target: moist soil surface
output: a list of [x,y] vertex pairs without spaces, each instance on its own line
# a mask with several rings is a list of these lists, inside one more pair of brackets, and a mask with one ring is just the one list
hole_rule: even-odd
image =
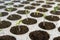
[[51,5],[56,3],[52,2],[47,2],[46,4],[47,4]]
[[33,0],[26,0],[29,1],[35,1]]
[[12,14],[8,16],[7,19],[12,20],[17,20],[21,19],[21,16],[16,14]]
[[48,22],[41,22],[41,24],[40,22],[38,26],[43,29],[47,30],[51,30],[55,28],[56,27],[54,23]]
[[37,11],[43,12],[47,12],[48,10],[44,8],[38,8]]
[[60,19],[59,17],[50,15],[48,16],[47,16],[44,18],[50,21],[59,21]]
[[1,4],[0,9],[6,8],[6,6],[2,6]]
[[27,26],[21,25],[19,26],[15,26],[10,29],[10,32],[17,35],[21,35],[27,33],[29,30]]
[[40,4],[38,3],[31,3],[32,6],[40,6]]
[[42,7],[49,8],[53,7],[50,5],[42,5]]
[[24,1],[20,3],[24,4],[29,4],[31,2],[26,1]]
[[8,12],[1,12],[0,15],[0,17],[7,16],[8,14]]
[[52,40],[60,40],[60,36],[56,37]]
[[19,1],[11,1],[14,2],[21,2]]
[[[26,10],[18,10],[17,13],[20,14],[26,14]],[[29,12],[30,11],[27,11],[27,15]]]
[[60,0],[55,0],[56,2],[60,2]]
[[4,36],[0,36],[0,40],[16,40],[16,38],[12,36],[8,35],[2,35]]
[[14,5],[14,7],[24,7],[24,5]]
[[40,13],[32,12],[30,15],[30,16],[38,18],[38,17],[42,17],[44,15]]
[[44,3],[44,1],[35,1],[38,3]]
[[29,36],[31,39],[32,40],[49,40],[50,37],[48,33],[44,31],[38,30],[34,31],[29,34]]
[[25,18],[27,19],[23,19],[22,22],[23,23],[29,25],[31,25],[37,23],[37,20],[32,18]]
[[56,12],[52,11],[49,13],[56,15],[60,15],[60,11],[54,11]]
[[25,6],[25,9],[30,9],[28,10],[35,9],[35,7],[33,6]]
[[14,8],[5,8],[5,11],[12,12],[12,11],[16,11],[18,9]]
[[3,20],[4,21],[0,21],[0,29],[6,28],[10,27],[11,23],[11,22]]

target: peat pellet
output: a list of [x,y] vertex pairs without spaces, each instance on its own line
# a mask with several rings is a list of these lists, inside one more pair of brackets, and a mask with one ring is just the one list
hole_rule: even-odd
[[21,25],[19,26],[13,26],[10,30],[10,32],[16,35],[21,35],[27,33],[29,30],[27,26]]
[[24,4],[29,4],[31,2],[27,1],[24,1],[20,3]]
[[22,10],[18,10],[17,13],[20,14],[26,14],[27,11],[27,14],[31,12],[30,11]]
[[51,8],[53,6],[49,5],[42,5],[42,7],[47,8]]
[[1,5],[0,8],[1,9],[6,8],[6,6]]
[[39,30],[34,31],[30,32],[29,36],[31,40],[49,40],[50,36],[47,32]]
[[41,24],[40,22],[38,26],[43,29],[47,30],[51,30],[55,28],[56,27],[54,23],[48,22],[41,22]]
[[37,20],[32,18],[26,18],[22,20],[23,25],[24,24],[31,25],[37,23]]
[[36,8],[33,6],[26,6],[23,8],[31,10]]
[[29,1],[35,1],[33,0],[27,0],[27,1],[31,2]]
[[46,19],[50,21],[59,21],[60,19],[58,16],[48,15],[50,16],[45,16],[45,20]]
[[46,4],[52,5],[56,3],[53,2],[46,2]]
[[36,3],[44,3],[44,1],[36,1]]
[[13,5],[13,6],[18,8],[19,7],[23,7],[25,6],[21,4],[19,5]]
[[49,10],[45,8],[38,8],[37,11],[43,12],[47,12]]
[[0,21],[0,29],[2,29],[10,27],[11,23],[11,22],[3,20],[4,21]]
[[21,16],[16,14],[12,14],[8,16],[7,19],[11,20],[14,21],[12,20],[17,20],[21,19]]
[[58,29],[59,33],[60,31],[60,26]]
[[60,15],[60,11],[50,11],[50,13],[56,15]]
[[43,14],[35,12],[33,12],[29,15],[36,18],[42,17],[43,15]]
[[40,4],[38,3],[31,3],[32,6],[40,6]]
[[0,12],[0,17],[6,16],[10,13],[7,12]]
[[60,40],[60,36],[56,37],[55,36],[53,40]]
[[5,11],[12,12],[12,11],[16,11],[18,9],[11,7],[9,8],[5,8]]
[[17,2],[21,2],[18,0],[16,1],[11,1],[15,3]]
[[0,40],[16,40],[16,38],[12,36],[8,35],[2,35],[4,36],[0,36]]

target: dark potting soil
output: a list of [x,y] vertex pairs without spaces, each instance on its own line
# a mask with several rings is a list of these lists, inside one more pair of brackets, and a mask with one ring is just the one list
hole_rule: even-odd
[[31,39],[32,40],[49,40],[50,36],[47,32],[39,30],[38,30],[31,32],[29,35],[29,36]]
[[0,9],[6,8],[6,6],[2,6],[1,4]]
[[44,1],[35,1],[38,3],[44,3]]
[[19,1],[11,1],[16,3],[17,2],[21,2]]
[[42,7],[49,8],[53,7],[50,5],[42,5]]
[[53,12],[55,11],[50,11],[50,13],[56,15],[60,15],[60,11],[57,11]]
[[59,33],[60,31],[60,26],[58,29]]
[[47,12],[49,10],[45,8],[38,8],[37,11],[43,12]]
[[8,16],[7,19],[12,20],[17,20],[21,19],[21,16],[16,14],[12,14]]
[[56,2],[60,2],[60,0],[55,0]]
[[33,0],[26,0],[29,1],[35,1]]
[[17,35],[21,35],[27,33],[29,30],[27,26],[21,25],[19,26],[15,26],[10,29],[10,32]]
[[56,27],[54,23],[48,22],[41,22],[41,24],[40,22],[38,26],[43,29],[47,30],[51,30],[55,28]]
[[32,18],[25,18],[27,19],[23,19],[22,22],[23,23],[29,25],[31,25],[37,23],[37,20]]
[[40,4],[38,3],[31,3],[32,6],[40,6]]
[[4,1],[0,1],[0,5],[2,3],[4,3]]
[[12,8],[5,8],[5,11],[9,11],[10,12],[18,10],[15,8],[10,7]]
[[52,2],[47,2],[46,4],[47,4],[51,5],[56,3]]
[[0,40],[16,40],[16,38],[12,36],[8,35],[2,35],[4,36],[0,36]]
[[50,15],[48,16],[47,16],[44,18],[50,21],[59,21],[60,19],[59,17]]
[[29,4],[31,2],[26,1],[24,1],[20,3],[24,4]]
[[0,15],[0,17],[7,16],[8,14],[8,12],[1,12]]
[[20,5],[22,4],[18,5],[12,5],[15,7],[24,7],[24,5]]
[[[20,14],[26,14],[26,11],[25,13],[26,10],[18,10],[17,13]],[[29,12],[30,11],[27,11],[27,15]]]
[[15,3],[5,3],[5,5],[13,5]]
[[38,18],[38,17],[42,17],[44,15],[40,13],[32,12],[30,15],[30,16]]
[[0,29],[6,28],[10,27],[11,23],[11,22],[3,20],[4,21],[0,21]]
[[60,36],[56,37],[52,40],[60,40]]
[[25,6],[25,9],[30,9],[28,10],[35,9],[35,7],[33,6]]
[[52,0],[46,0],[49,1],[54,1]]

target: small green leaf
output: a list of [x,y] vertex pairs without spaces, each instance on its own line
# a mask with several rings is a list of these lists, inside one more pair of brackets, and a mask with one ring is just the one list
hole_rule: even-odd
[[22,21],[23,20],[18,20],[16,23],[16,25],[19,25]]

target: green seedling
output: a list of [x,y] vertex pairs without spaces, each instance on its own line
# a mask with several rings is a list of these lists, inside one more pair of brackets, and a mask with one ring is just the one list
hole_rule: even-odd
[[[28,15],[27,15],[29,12],[27,9],[25,11],[27,19],[28,17]],[[28,21],[28,19],[26,20]]]
[[39,13],[39,11],[36,11],[37,16]]
[[22,20],[18,20],[16,23],[16,27],[17,25],[20,32],[20,27],[18,25],[22,23]]
[[43,26],[45,26],[45,19],[46,15],[44,13],[43,15],[44,19],[43,22]]
[[11,12],[12,8],[12,7],[8,8],[6,9]]
[[55,13],[58,9],[58,6],[54,7],[54,11]]

